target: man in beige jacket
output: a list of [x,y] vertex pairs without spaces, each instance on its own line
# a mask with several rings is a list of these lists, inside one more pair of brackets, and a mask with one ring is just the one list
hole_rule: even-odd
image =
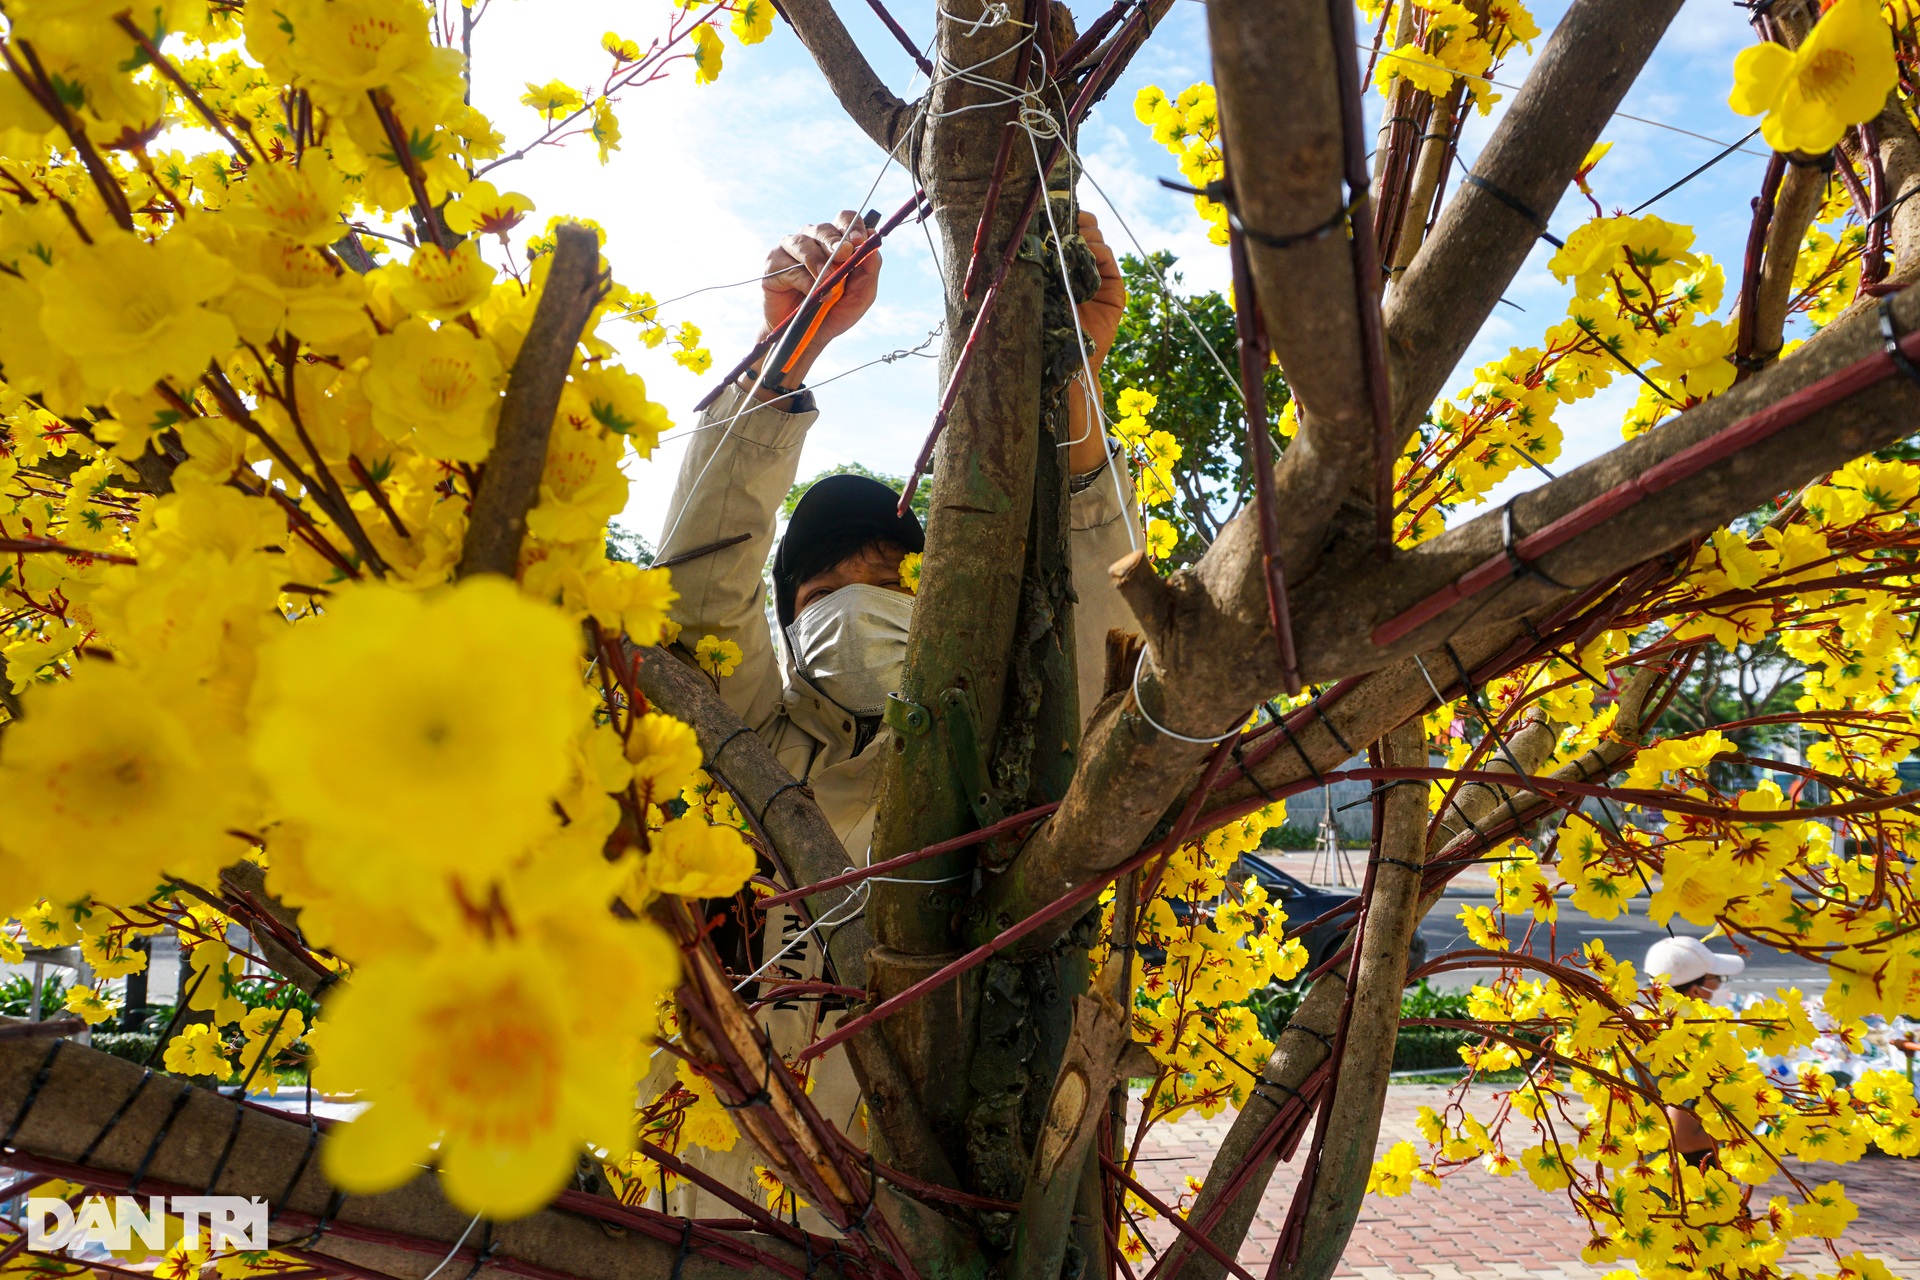
[[[892,515],[897,493],[861,476],[834,476],[812,487],[797,506],[773,562],[775,605],[782,636],[778,646],[768,620],[763,579],[781,506],[794,484],[804,441],[818,411],[804,378],[823,350],[864,316],[876,297],[882,259],[876,251],[850,276],[843,295],[787,372],[749,370],[704,412],[683,460],[659,552],[661,561],[746,533],[747,539],[679,565],[672,572],[684,645],[709,635],[738,644],[742,656],[733,673],[717,682],[722,697],[811,791],[848,851],[848,867],[865,866],[876,809],[884,694],[898,687],[913,599],[900,579],[900,559],[922,545],[917,519]],[[1141,543],[1132,485],[1121,453],[1104,438],[1081,377],[1070,390],[1071,544],[1080,707],[1089,713],[1100,698],[1107,630],[1133,627],[1130,613],[1108,580],[1107,567]],[[800,306],[818,275],[847,258],[870,232],[855,213],[788,235],[770,254],[763,284],[765,334]],[[1100,266],[1102,287],[1078,309],[1095,375],[1114,340],[1126,297],[1121,273],[1092,216],[1083,212],[1078,223]],[[804,921],[777,908],[768,918],[756,961],[765,978],[814,979],[821,973],[823,947]],[[862,1139],[857,1087],[838,1050],[815,1066],[812,1097],[827,1118]],[[764,1014],[776,1050],[789,1057],[811,1039],[818,1024],[818,1004],[793,1002]],[[751,1195],[756,1154],[743,1139],[728,1153],[690,1152],[706,1170]],[[685,1186],[673,1194],[671,1212],[692,1216],[731,1211]],[[865,894],[857,889],[833,918],[857,915]]]

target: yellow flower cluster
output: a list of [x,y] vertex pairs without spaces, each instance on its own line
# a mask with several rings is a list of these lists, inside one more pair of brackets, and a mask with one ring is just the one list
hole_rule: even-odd
[[1170,432],[1150,427],[1148,417],[1157,406],[1157,396],[1137,388],[1123,388],[1117,395],[1118,416],[1110,425],[1113,435],[1123,443],[1136,480],[1136,497],[1142,509],[1165,508],[1166,516],[1152,515],[1147,519],[1146,542],[1149,553],[1156,559],[1164,559],[1177,544],[1180,534],[1178,493],[1174,486],[1175,470],[1185,450]]
[[[373,1103],[325,1145],[328,1176],[358,1192],[408,1181],[431,1152],[453,1202],[498,1218],[535,1210],[566,1180],[586,1145],[620,1156],[633,1141],[632,1082],[679,964],[675,945],[644,911],[655,895],[732,893],[754,860],[722,798],[680,809],[701,759],[690,728],[634,708],[622,639],[660,639],[673,595],[668,573],[607,559],[606,522],[628,502],[625,461],[648,456],[668,419],[598,329],[630,291],[598,306],[571,361],[515,577],[455,577],[513,369],[553,259],[503,273],[465,236],[508,235],[532,203],[474,175],[502,140],[465,98],[461,55],[435,42],[430,8],[416,0],[300,0],[245,10],[191,3],[22,0],[6,12],[12,74],[0,74],[0,536],[17,548],[0,565],[0,708],[0,909],[15,917],[5,948],[79,939],[103,980],[144,966],[135,938],[173,927],[190,947],[189,1007],[211,1015],[165,1046],[170,1069],[220,1077],[265,1073],[298,1039],[318,1045],[318,1079]],[[240,1000],[253,958],[228,951],[225,919],[176,886],[218,887],[222,868],[258,861],[324,970],[340,974],[317,1028]],[[102,989],[80,989],[69,1003],[91,1022],[112,1012]],[[547,85],[537,105],[557,122],[572,100]],[[372,258],[388,240],[409,246],[382,266]]]
[[1193,1111],[1210,1118],[1225,1107],[1241,1105],[1273,1046],[1263,1035],[1249,1000],[1275,981],[1295,977],[1308,957],[1298,940],[1282,940],[1287,916],[1252,876],[1233,882],[1235,863],[1260,846],[1263,833],[1284,821],[1284,803],[1277,803],[1179,847],[1167,861],[1154,894],[1141,913],[1137,944],[1159,960],[1141,958],[1134,1007],[1134,1035],[1163,1067],[1147,1096],[1145,1123],[1158,1123]]
[[1440,98],[1450,93],[1458,76],[1483,116],[1501,97],[1491,91],[1490,73],[1516,43],[1530,49],[1541,32],[1529,11],[1515,0],[1490,6],[1484,19],[1455,0],[1409,0],[1414,21],[1414,39],[1381,54],[1375,68],[1375,83],[1383,95],[1392,96],[1396,81],[1403,81],[1413,90]]
[[[1151,129],[1154,140],[1166,147],[1176,160],[1182,177],[1193,187],[1203,189],[1223,176],[1224,166],[1216,98],[1212,86],[1198,82],[1170,100],[1159,87],[1149,85],[1138,91],[1133,105],[1137,119]],[[1203,195],[1194,196],[1196,210],[1209,227],[1209,240],[1218,246],[1229,242],[1226,205]]]
[[1565,320],[1547,330],[1541,347],[1513,347],[1507,356],[1476,369],[1474,384],[1438,406],[1396,467],[1396,532],[1402,545],[1415,545],[1440,533],[1451,508],[1481,501],[1489,490],[1525,465],[1551,463],[1559,454],[1563,436],[1553,416],[1559,407],[1589,397],[1621,376],[1645,375],[1624,427],[1628,437],[1642,433],[1666,415],[1717,394],[1733,384],[1734,325],[1705,318],[1718,308],[1724,288],[1723,270],[1708,257],[1692,252],[1693,230],[1651,216],[1595,218],[1574,231],[1548,263],[1555,276],[1574,285]]

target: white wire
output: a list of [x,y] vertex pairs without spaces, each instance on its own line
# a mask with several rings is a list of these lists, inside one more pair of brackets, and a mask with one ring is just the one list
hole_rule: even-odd
[[1223,734],[1212,737],[1194,737],[1171,730],[1158,722],[1147,710],[1141,697],[1139,683],[1141,671],[1147,656],[1147,649],[1143,647],[1132,678],[1132,693],[1135,706],[1149,725],[1164,735],[1182,742],[1198,745],[1214,745],[1237,733],[1244,718]]
[[[1103,441],[1108,433],[1102,398],[1093,390],[1097,385],[1078,308],[1074,302],[1071,282],[1066,263],[1065,244],[1058,227],[1038,145],[1039,134],[1029,116],[1037,116],[1058,134],[1059,124],[1041,107],[1023,107],[1016,119],[1028,139],[1036,163],[1036,181],[1041,184],[1041,200],[1053,238],[1068,309],[1074,324],[1077,348],[1081,357],[1085,397],[1093,416],[1087,430],[1094,431],[1096,423]],[[1141,549],[1140,534],[1127,506],[1119,475],[1119,461],[1110,455],[1107,460],[1121,521],[1128,537],[1131,551]]]
[[477,1213],[456,1241],[452,1249],[444,1259],[422,1278],[422,1280],[433,1280],[455,1257],[476,1225],[480,1222],[482,1215]]

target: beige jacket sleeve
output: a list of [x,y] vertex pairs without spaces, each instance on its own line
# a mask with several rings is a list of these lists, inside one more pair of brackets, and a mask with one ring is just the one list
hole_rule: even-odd
[[1076,666],[1081,716],[1090,715],[1100,699],[1104,678],[1107,633],[1111,628],[1138,633],[1139,625],[1109,577],[1109,567],[1142,543],[1134,484],[1123,453],[1114,453],[1091,484],[1070,498],[1070,555],[1073,584],[1078,601],[1074,615]]
[[779,508],[794,483],[802,444],[818,412],[787,413],[761,405],[741,414],[746,395],[731,387],[704,412],[681,465],[664,528],[669,532],[656,557],[660,562],[746,532],[749,539],[672,568],[672,586],[679,594],[671,615],[682,627],[681,643],[689,648],[707,634],[737,643],[743,655],[734,673],[718,683],[721,696],[748,726],[760,731],[773,721],[783,688],[780,660],[767,618],[763,569],[771,555]]

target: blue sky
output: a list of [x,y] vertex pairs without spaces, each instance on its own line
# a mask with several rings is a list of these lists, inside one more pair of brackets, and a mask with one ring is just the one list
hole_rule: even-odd
[[[609,228],[608,254],[619,280],[663,299],[706,289],[665,308],[668,318],[702,326],[716,369],[699,378],[630,343],[629,361],[683,427],[692,421],[691,404],[751,344],[759,320],[757,277],[767,249],[784,233],[848,207],[896,208],[909,194],[908,182],[845,117],[791,30],[776,21],[772,37],[748,49],[728,38],[723,73],[715,85],[696,85],[683,62],[668,79],[629,92],[620,106],[623,148],[602,168],[587,146],[546,149],[489,176],[534,198],[536,225],[557,212],[593,217]],[[1603,138],[1616,143],[1592,183],[1607,212],[1633,207],[1711,156],[1754,126],[1726,108],[1734,54],[1753,39],[1743,11],[1728,0],[1688,0]],[[1132,97],[1149,82],[1171,93],[1210,75],[1205,16],[1200,0],[1180,0],[1112,94],[1095,108],[1080,137],[1088,172],[1144,247],[1175,252],[1189,288],[1225,288],[1226,252],[1209,245],[1188,200],[1156,186],[1175,166],[1132,116]],[[516,101],[527,81],[597,82],[605,73],[599,35],[610,28],[643,44],[667,23],[665,4],[616,5],[586,0],[496,0],[481,23],[475,46],[476,100],[515,146],[537,131],[538,119]],[[852,460],[897,475],[909,470],[939,396],[934,360],[912,357],[859,370],[819,390],[822,415],[805,448],[801,476]],[[940,317],[940,286],[926,234],[910,225],[888,239],[880,300],[861,327],[835,344],[813,371],[814,384],[923,341]],[[1766,154],[1758,140],[1648,211],[1696,227],[1696,247],[1736,271]],[[1496,308],[1449,388],[1461,386],[1470,367],[1537,339],[1563,315],[1567,292],[1545,268],[1551,249],[1542,243],[1505,295],[1522,310]],[[1555,471],[1604,451],[1619,441],[1618,419],[1635,394],[1624,376],[1610,391],[1560,411],[1566,446]],[[839,0],[841,16],[881,76],[907,98],[924,86],[908,57],[860,0]],[[633,466],[633,500],[621,521],[652,539],[658,535],[681,448],[670,438],[649,462]],[[891,10],[917,41],[931,36],[934,6],[926,0],[891,0]],[[1111,242],[1132,249],[1101,195],[1083,184],[1082,203],[1101,217]],[[1550,220],[1562,237],[1592,212],[1572,190]],[[1473,116],[1461,149],[1469,163],[1498,120]],[[1556,0],[1533,9],[1542,31],[1550,32],[1568,6]],[[1518,50],[1495,78],[1518,85],[1531,58]],[[1528,472],[1494,493],[1496,501],[1542,480]],[[1083,27],[1105,4],[1075,0]]]

